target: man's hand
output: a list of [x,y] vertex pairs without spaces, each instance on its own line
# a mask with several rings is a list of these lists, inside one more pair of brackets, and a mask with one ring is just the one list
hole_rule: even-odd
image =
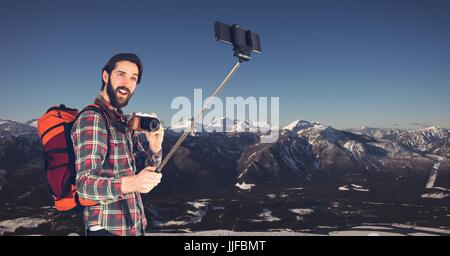
[[[148,142],[149,142],[149,146],[152,151],[152,152],[157,153],[161,151],[164,134],[164,129],[161,123],[160,126],[158,130],[154,132],[144,131],[145,134]],[[156,117],[157,117],[155,113],[151,113]]]
[[161,180],[162,174],[154,172],[157,167],[147,167],[142,170],[139,174],[131,176],[123,177],[122,182],[121,189],[124,194],[135,192],[143,193],[147,193],[159,184]]

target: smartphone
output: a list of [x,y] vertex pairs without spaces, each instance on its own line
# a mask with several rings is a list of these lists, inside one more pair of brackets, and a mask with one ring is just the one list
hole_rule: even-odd
[[221,22],[215,21],[215,37],[218,41],[231,44],[236,47],[240,49],[247,49],[254,52],[258,53],[262,53],[259,35],[255,33],[248,30],[243,29],[236,25],[229,25]]

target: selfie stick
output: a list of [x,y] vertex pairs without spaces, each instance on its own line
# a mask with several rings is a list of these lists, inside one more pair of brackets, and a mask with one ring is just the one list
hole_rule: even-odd
[[251,60],[250,53],[252,52],[261,53],[261,47],[258,35],[248,30],[241,29],[237,24],[230,25],[219,22],[215,22],[215,36],[218,41],[231,44],[233,45],[234,55],[238,58],[238,62],[234,66],[222,82],[208,99],[206,103],[203,106],[200,112],[195,118],[191,120],[191,125],[184,130],[184,132],[155,171],[156,172],[161,173],[162,170],[192,130],[196,120],[202,116],[212,98],[218,96],[224,88],[229,80],[238,69],[242,63]]
[[[227,83],[233,75],[238,69],[241,64],[241,61],[238,61],[231,70],[222,82],[213,93],[206,103],[203,106],[200,112],[195,118],[196,119],[191,120],[191,124],[195,124],[195,120],[197,120],[203,113],[206,109],[212,97],[216,97],[223,90]],[[167,155],[163,160],[160,165],[156,170],[156,172],[160,173],[164,167],[183,142],[187,137],[191,131],[193,125],[189,125],[189,127],[187,127],[182,135],[171,149]]]

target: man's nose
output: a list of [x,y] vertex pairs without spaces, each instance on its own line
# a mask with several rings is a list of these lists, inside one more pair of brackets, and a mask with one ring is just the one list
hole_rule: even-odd
[[129,88],[131,84],[132,83],[131,78],[124,78],[122,82],[124,86],[125,86],[129,89],[131,88]]

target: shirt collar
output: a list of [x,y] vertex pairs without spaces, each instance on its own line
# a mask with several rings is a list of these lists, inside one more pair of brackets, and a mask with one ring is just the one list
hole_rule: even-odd
[[126,123],[127,121],[126,116],[124,115],[122,110],[114,107],[100,94],[96,97],[96,100],[100,101],[102,106],[99,107],[105,108],[106,107],[108,112],[112,113],[116,120],[121,121],[119,122]]

